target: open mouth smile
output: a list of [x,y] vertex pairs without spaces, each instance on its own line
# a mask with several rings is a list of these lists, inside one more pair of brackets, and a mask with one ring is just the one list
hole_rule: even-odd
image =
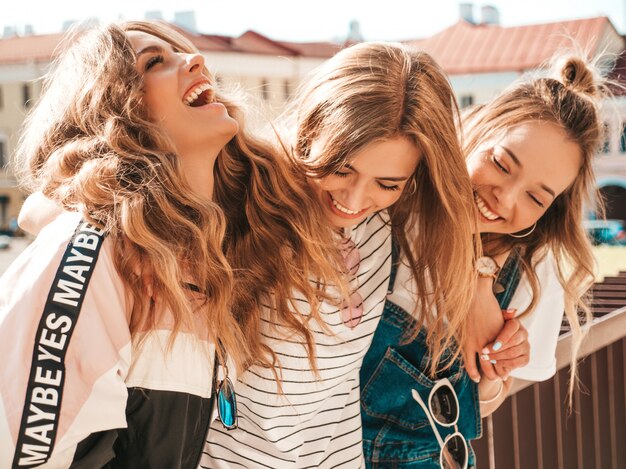
[[331,208],[334,213],[345,218],[358,218],[368,210],[367,208],[362,209],[357,211],[349,209],[337,201],[328,192],[328,196],[330,203]]
[[499,220],[503,220],[503,217],[502,217],[490,210],[490,209],[484,199],[476,192],[474,192],[474,196],[475,202],[480,214],[487,220],[492,222]]
[[206,81],[200,83],[195,85],[191,88],[185,94],[183,101],[187,106],[194,107],[200,107],[211,103],[213,99],[213,89],[210,83]]

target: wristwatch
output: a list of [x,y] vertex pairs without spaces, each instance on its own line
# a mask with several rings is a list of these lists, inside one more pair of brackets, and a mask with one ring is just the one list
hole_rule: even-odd
[[486,256],[482,256],[477,259],[476,266],[477,271],[479,276],[484,278],[489,277],[495,279],[497,278],[497,275],[500,270],[500,267],[497,263],[492,257]]

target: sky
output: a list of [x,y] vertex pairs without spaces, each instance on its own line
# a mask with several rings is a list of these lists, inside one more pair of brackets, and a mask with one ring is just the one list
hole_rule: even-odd
[[[7,26],[16,28],[18,33],[22,33],[26,25],[31,25],[37,35],[61,31],[63,23],[70,20],[82,21],[94,17],[103,22],[144,18],[146,11],[160,10],[164,20],[173,21],[175,11],[195,10],[197,30],[204,33],[237,36],[250,29],[277,40],[300,41],[324,41],[345,39],[351,21],[357,20],[364,40],[400,40],[427,37],[455,23],[459,18],[459,0],[180,0],[171,1],[159,0],[3,0],[0,10],[0,32]],[[597,16],[608,16],[619,33],[626,34],[626,0],[492,0],[485,3],[474,2],[474,19],[480,19],[480,6],[493,5],[500,11],[500,24],[506,26],[540,23]]]

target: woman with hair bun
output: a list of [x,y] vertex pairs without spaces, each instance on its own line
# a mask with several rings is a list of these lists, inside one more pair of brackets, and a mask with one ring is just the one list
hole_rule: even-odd
[[[468,169],[474,185],[484,252],[493,257],[502,265],[507,254],[514,250],[519,252],[520,266],[532,292],[532,301],[525,307],[516,307],[522,319],[528,314],[528,325],[549,315],[539,312],[531,314],[543,297],[558,296],[559,289],[563,290],[564,304],[557,309],[565,311],[574,336],[571,361],[572,369],[571,391],[575,382],[576,357],[584,332],[580,325],[592,320],[586,293],[594,281],[594,260],[590,241],[582,223],[586,211],[594,207],[603,215],[602,201],[596,186],[592,162],[603,140],[603,126],[599,110],[602,98],[608,96],[605,86],[593,66],[580,56],[555,59],[549,77],[537,78],[514,86],[487,104],[476,109],[464,119],[465,150],[468,157]],[[530,365],[516,374],[521,377],[546,379],[554,373],[554,351],[560,316],[550,327],[553,334],[544,335],[544,341],[532,333],[541,329],[539,322],[529,331],[531,342],[531,365],[535,354],[546,346],[550,364],[533,375]],[[538,276],[536,266],[547,257],[554,266],[558,284],[553,292]],[[584,312],[586,318],[582,319],[577,311]]]
[[[593,69],[584,59],[574,56],[557,61],[548,76],[520,80],[487,104],[474,108],[463,120],[463,144],[473,191],[478,226],[484,255],[477,260],[478,284],[470,315],[464,352],[465,366],[478,385],[472,385],[460,363],[449,360],[450,369],[436,380],[425,385],[424,367],[429,363],[430,348],[421,340],[406,342],[402,328],[421,318],[414,316],[416,286],[404,261],[399,263],[394,289],[361,371],[365,456],[369,467],[465,468],[473,464],[472,452],[464,440],[479,436],[480,418],[494,411],[505,399],[514,377],[537,381],[548,379],[556,372],[555,350],[564,310],[574,335],[571,360],[570,397],[575,383],[576,357],[585,331],[582,324],[591,322],[590,309],[585,295],[595,279],[591,245],[583,226],[584,208],[599,201],[591,163],[603,139],[599,107],[605,88]],[[480,380],[475,359],[477,350],[483,375]],[[581,322],[576,311],[585,311],[586,318]],[[445,377],[453,386],[437,385]],[[503,325],[503,309],[508,320]],[[467,385],[476,390],[466,393]]]

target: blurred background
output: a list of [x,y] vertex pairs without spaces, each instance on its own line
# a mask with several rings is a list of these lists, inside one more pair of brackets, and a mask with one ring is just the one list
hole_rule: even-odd
[[[626,39],[622,34],[626,27],[626,0],[537,0],[517,1],[505,0],[477,3],[444,0],[436,2],[393,0],[383,2],[348,0],[336,1],[320,0],[313,3],[279,0],[261,2],[252,0],[210,1],[179,0],[174,8],[173,2],[158,0],[112,0],[105,2],[66,1],[62,3],[39,1],[12,2],[10,9],[5,5],[0,18],[0,208],[0,271],[27,243],[14,238],[22,234],[15,221],[25,195],[18,188],[10,164],[22,121],[40,95],[41,82],[64,32],[75,23],[84,24],[142,18],[158,19],[174,25],[202,51],[209,66],[223,84],[241,86],[251,94],[259,111],[252,123],[260,126],[278,115],[307,74],[341,48],[358,41],[375,40],[400,41],[430,52],[448,73],[461,108],[485,102],[525,72],[542,64],[557,51],[576,43],[592,56],[603,55],[603,67],[615,80],[626,83]],[[606,107],[607,140],[596,161],[598,183],[607,202],[607,221],[599,221],[589,212],[589,232],[596,244],[602,275],[626,268],[626,251],[612,248],[626,244],[626,100],[618,95],[612,105]]]
[[[173,25],[196,45],[221,84],[240,86],[249,92],[260,111],[252,124],[265,126],[283,110],[299,85],[312,70],[347,45],[368,40],[400,41],[431,53],[448,74],[461,109],[487,101],[525,73],[543,64],[555,53],[576,43],[593,58],[601,54],[603,70],[616,82],[626,87],[626,0],[497,0],[482,2],[395,0],[317,0],[313,2],[286,0],[176,1],[152,0],[108,0],[104,2],[66,1],[38,1],[4,2],[0,13],[0,234],[0,275],[31,240],[18,229],[16,218],[26,195],[20,191],[10,165],[24,118],[40,96],[42,79],[66,30],[75,23],[92,23],[144,18],[157,19]],[[570,416],[565,407],[571,334],[564,323],[557,351],[558,374],[551,380],[537,384],[516,382],[514,392],[498,412],[484,421],[483,437],[475,443],[479,468],[624,468],[626,456],[626,394],[626,94],[616,86],[616,96],[602,107],[607,137],[595,160],[596,179],[607,205],[606,221],[589,210],[587,225],[600,271],[592,291],[594,320],[582,354],[586,356],[580,370],[581,385],[574,397],[574,412]]]

